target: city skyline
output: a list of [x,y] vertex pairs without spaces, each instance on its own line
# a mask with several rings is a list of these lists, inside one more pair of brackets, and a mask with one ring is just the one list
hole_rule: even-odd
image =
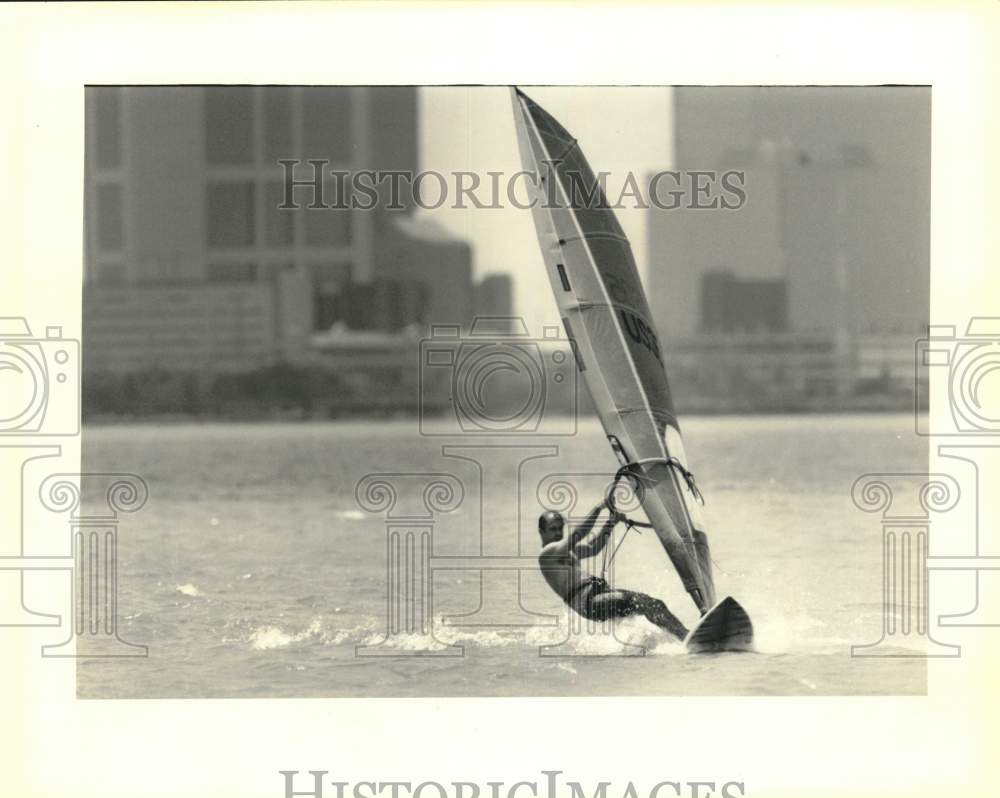
[[[207,176],[246,176],[260,184],[255,202],[276,205],[283,199],[278,186],[284,173],[276,161],[290,150],[298,158],[330,157],[332,168],[369,168],[376,161],[379,168],[417,169],[450,175],[464,170],[482,176],[485,185],[489,171],[514,176],[519,172],[508,86],[494,87],[414,87],[415,103],[409,113],[418,129],[411,153],[393,163],[366,140],[355,115],[354,130],[343,131],[361,143],[363,149],[353,157],[324,139],[265,129],[255,132],[252,114],[239,108],[216,114],[227,139],[214,144],[224,163],[207,165]],[[581,91],[579,87],[530,87],[526,90],[559,108],[562,115],[586,137],[582,141],[601,170],[609,173],[609,195],[620,191],[627,176],[670,167],[672,142],[670,87],[596,87]],[[159,263],[148,268],[177,270],[178,280],[197,276],[198,253],[157,238],[171,235],[160,213],[183,192],[193,193],[200,161],[184,154],[202,149],[196,99],[191,93],[176,106],[164,105],[148,89],[132,93],[141,107],[137,129],[124,143],[138,145],[136,182],[151,199],[150,186],[159,186],[156,219],[137,224],[155,248],[163,252]],[[476,279],[507,272],[514,282],[514,308],[533,328],[559,321],[554,304],[545,296],[546,278],[535,245],[529,211],[503,202],[504,207],[481,213],[475,208],[413,209],[416,222],[431,222],[472,247],[471,272]],[[338,241],[345,245],[333,254],[336,262],[369,260],[371,225],[367,213],[356,214],[353,242],[336,212],[309,212],[303,230],[261,207],[257,209],[269,244],[291,244],[306,259]],[[645,273],[648,219],[641,206],[618,210],[619,219],[630,238],[641,273]],[[163,130],[180,131],[182,147],[167,170],[148,148],[162,140]],[[298,100],[282,99],[279,86],[266,88],[264,110],[294,117],[308,111]],[[239,269],[247,257],[245,251],[217,247],[210,254],[216,271]],[[247,166],[226,162],[226,149],[241,145],[263,151],[268,161]],[[99,128],[92,118],[88,134],[98,141],[98,156],[123,143]],[[89,207],[114,200],[105,190],[112,171],[92,170],[102,193],[89,196]],[[308,87],[312,92],[363,91],[374,97],[387,88]],[[86,261],[94,263],[94,237],[108,234],[95,224],[88,234]],[[188,207],[175,223],[200,225],[197,208]],[[606,110],[610,124],[594,125],[592,118],[593,101]],[[266,247],[254,254],[257,260],[277,259]],[[190,87],[156,87],[156,91],[176,94]],[[219,244],[232,243],[240,232],[229,230]],[[219,93],[224,104],[226,87],[206,87]],[[142,274],[143,265],[131,264],[132,274]],[[212,238],[211,231],[195,231],[196,237]],[[294,169],[297,180],[305,173],[301,164]],[[187,185],[176,176],[188,174]],[[137,140],[146,136],[145,150]],[[292,128],[307,129],[301,121]],[[328,179],[326,191],[334,193]]]
[[[84,327],[91,345],[90,367],[116,371],[139,367],[237,370],[308,358],[312,334],[336,326],[387,333],[432,322],[468,325],[477,311],[470,245],[433,221],[412,217],[413,202],[404,195],[398,206],[384,193],[369,211],[348,207],[349,191],[329,174],[331,170],[354,174],[374,169],[414,173],[419,169],[417,90],[408,87],[224,86],[90,87],[86,97],[86,211]],[[487,304],[511,312],[494,279]]]
[[[369,370],[374,384],[399,386],[397,397],[413,393],[415,339],[444,324],[469,335],[475,315],[521,315],[526,335],[537,339],[560,324],[527,205],[543,187],[545,176],[521,171],[506,87],[189,86],[185,87],[93,87],[87,94],[86,261],[84,320],[88,369],[120,374],[148,369],[209,374],[320,362],[340,375],[357,371],[365,333],[383,342],[388,356]],[[897,403],[912,384],[899,368],[929,313],[929,89],[873,87],[551,87],[529,90],[582,138],[571,143],[587,155],[632,246],[681,402],[712,407],[804,407],[842,397],[878,394]],[[417,176],[438,184],[429,199]],[[748,351],[739,336],[756,335]]]
[[[918,190],[929,177],[929,120],[910,115],[893,130],[889,98],[922,90],[869,87],[680,87],[534,87],[527,89],[575,130],[596,171],[608,173],[608,196],[616,197],[626,178],[639,176],[640,187],[655,172],[729,166],[749,178],[747,204],[733,212],[645,209],[640,199],[617,210],[655,310],[665,262],[669,268],[671,315],[698,315],[701,289],[689,279],[691,254],[667,249],[668,261],[651,248],[698,246],[722,268],[737,248],[761,278],[789,258],[808,259],[809,242],[797,254],[788,252],[788,235],[799,224],[781,215],[806,199],[815,206],[812,220],[797,209],[806,239],[817,225],[830,231],[814,198],[848,192],[836,202],[867,201],[868,237],[881,237],[886,253],[905,240],[908,251],[899,257],[927,262],[926,235],[900,236],[889,229],[900,213],[911,216],[927,198]],[[173,228],[178,221],[218,227],[193,232],[210,243],[203,274],[237,280],[247,260],[246,250],[229,246],[246,234],[232,224],[231,206],[215,212],[209,206],[202,223],[196,206],[183,209],[186,219],[163,212],[186,188],[177,176],[190,173],[189,183],[244,175],[255,181],[260,225],[255,260],[281,261],[289,244],[298,260],[327,260],[319,268],[334,281],[344,278],[341,263],[351,263],[352,277],[365,282],[377,276],[372,242],[395,237],[379,228],[380,211],[354,213],[347,229],[342,212],[307,211],[304,223],[292,222],[287,211],[267,209],[282,202],[280,154],[330,158],[332,168],[355,170],[373,167],[444,174],[470,173],[486,185],[490,172],[512,177],[519,173],[507,87],[307,88],[315,94],[363,94],[369,98],[410,93],[402,123],[397,100],[390,101],[378,121],[366,130],[355,113],[344,130],[357,152],[338,144],[336,135],[310,135],[310,116],[337,129],[336,113],[323,114],[324,103],[282,97],[283,87],[262,88],[264,110],[302,121],[290,125],[294,139],[267,128],[255,132],[252,117],[226,110],[226,87],[204,89],[221,94],[221,140],[214,143],[223,163],[207,163],[203,176],[180,147],[168,179],[147,148],[156,145],[159,126],[179,130],[176,109],[155,100],[155,92],[184,92],[183,86],[134,91],[138,122],[133,143],[136,178],[151,218],[132,226],[159,251],[154,266],[134,258],[132,273],[169,269],[181,279],[198,276],[199,253],[179,248]],[[503,199],[499,208],[453,207],[454,195],[438,209],[409,208],[413,224],[408,240],[449,239],[469,246],[470,280],[506,272],[513,280],[513,309],[535,328],[558,320],[535,248],[529,212]],[[827,126],[817,124],[827,99],[869,109],[849,124],[829,113]],[[249,168],[226,162],[226,149],[240,146],[262,150],[265,161]],[[116,202],[108,171],[97,170],[90,208]],[[814,169],[789,183],[789,148],[808,153]],[[850,184],[816,182],[818,173],[838,159],[846,164]],[[868,269],[876,294],[900,283],[901,272],[889,277]],[[87,261],[93,263],[94,238],[122,236],[98,223],[88,233]],[[385,147],[386,135],[409,127],[415,130],[401,155],[386,157],[407,138],[397,133]],[[792,287],[790,319],[809,296]],[[96,135],[99,156],[116,143],[113,137]],[[429,322],[447,322],[440,305],[430,308]],[[688,120],[686,133],[674,124],[675,105]],[[922,302],[929,287],[920,285],[905,299]],[[199,138],[188,133],[187,151],[200,147]],[[293,168],[296,181],[308,177],[302,163]],[[899,145],[925,137],[925,148]],[[830,280],[838,267],[828,268],[815,264]],[[228,206],[240,205],[229,185]],[[594,107],[608,111],[595,121]],[[650,259],[656,258],[657,275],[651,274]]]

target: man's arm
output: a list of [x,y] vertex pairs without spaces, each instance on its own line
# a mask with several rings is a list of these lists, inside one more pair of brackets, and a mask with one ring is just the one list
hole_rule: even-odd
[[603,508],[603,503],[593,509],[583,520],[580,524],[573,528],[568,538],[568,543],[570,548],[575,548],[591,531],[596,522],[598,516]]
[[595,535],[593,535],[575,545],[573,549],[576,555],[582,559],[599,554],[606,546],[617,523],[617,517],[612,514],[604,524],[600,531]]

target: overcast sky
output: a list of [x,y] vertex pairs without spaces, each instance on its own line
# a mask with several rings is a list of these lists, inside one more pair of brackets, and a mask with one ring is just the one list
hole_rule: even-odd
[[[555,117],[576,138],[595,172],[609,171],[608,192],[613,201],[630,169],[640,178],[652,171],[670,168],[672,156],[671,92],[669,88],[625,87],[592,88],[586,87],[521,88]],[[505,87],[430,87],[420,89],[421,169],[451,173],[459,169],[480,173],[484,186],[488,185],[487,171],[500,171],[512,175],[521,169],[509,90]],[[530,211],[508,206],[504,198],[504,209],[454,209],[447,206],[424,212],[473,245],[476,277],[493,272],[509,272],[515,280],[515,311],[525,317],[533,333],[543,324],[558,323],[558,315],[541,259]],[[646,212],[638,209],[617,210],[618,217],[632,244],[641,273],[646,265]],[[425,189],[432,200],[437,189],[430,185]],[[481,195],[487,201],[490,193],[484,188]]]

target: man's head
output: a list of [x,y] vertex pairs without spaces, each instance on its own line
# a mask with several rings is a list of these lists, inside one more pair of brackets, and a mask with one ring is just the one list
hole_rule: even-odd
[[547,511],[539,516],[538,523],[538,530],[542,540],[545,545],[562,539],[564,530],[564,518],[560,513],[553,511]]

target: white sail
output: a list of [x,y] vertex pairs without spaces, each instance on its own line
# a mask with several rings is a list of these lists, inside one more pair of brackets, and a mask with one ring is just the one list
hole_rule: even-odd
[[537,176],[533,216],[548,276],[567,331],[577,353],[578,366],[616,456],[643,485],[643,507],[689,595],[703,614],[716,602],[705,527],[672,402],[661,349],[629,243],[577,143],[551,115],[515,88],[511,93],[523,169]]

